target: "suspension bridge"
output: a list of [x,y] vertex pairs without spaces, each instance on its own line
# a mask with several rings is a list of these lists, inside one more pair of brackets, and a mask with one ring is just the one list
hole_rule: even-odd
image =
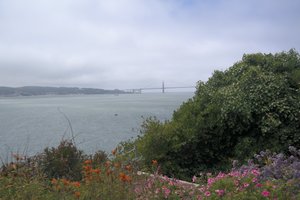
[[161,90],[162,93],[165,93],[166,90],[173,89],[182,89],[195,88],[195,86],[178,86],[166,87],[164,82],[162,82],[162,86],[160,87],[147,87],[143,88],[127,89],[123,90],[127,93],[137,94],[141,94],[143,92],[141,91],[150,90]]

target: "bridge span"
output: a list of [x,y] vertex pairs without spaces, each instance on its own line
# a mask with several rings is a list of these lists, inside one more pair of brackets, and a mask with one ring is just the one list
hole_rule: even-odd
[[162,86],[160,87],[152,87],[140,88],[130,89],[126,89],[123,91],[130,93],[139,94],[143,92],[141,91],[148,90],[161,90],[163,94],[164,92],[165,94],[165,90],[170,89],[182,89],[187,88],[185,89],[191,88],[195,88],[195,86],[181,86],[165,87],[164,81],[163,83],[162,81]]

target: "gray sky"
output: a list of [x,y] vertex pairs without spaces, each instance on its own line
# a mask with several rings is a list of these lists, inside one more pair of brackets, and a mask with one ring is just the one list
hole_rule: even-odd
[[215,69],[224,70],[242,58],[243,53],[250,53],[261,52],[265,53],[287,51],[292,48],[300,51],[300,0],[294,0],[0,0],[0,86],[21,86],[28,85],[93,87],[109,89],[119,89],[160,86],[163,79],[166,86],[176,86],[195,85],[198,80],[206,81]]

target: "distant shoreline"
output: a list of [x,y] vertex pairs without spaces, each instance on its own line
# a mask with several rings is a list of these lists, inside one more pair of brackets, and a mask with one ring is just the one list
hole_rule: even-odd
[[112,94],[114,95],[125,94],[129,93],[122,90],[117,89],[113,90],[109,90],[93,88],[89,88],[67,87],[52,87],[34,86],[14,87],[10,87],[0,86],[0,97],[24,97],[33,96],[64,95],[82,95],[103,94]]
[[52,94],[38,95],[22,96],[23,95],[11,96],[6,96],[0,95],[0,99],[18,98],[28,98],[43,97],[47,98],[48,97],[78,97],[89,96],[104,95],[108,95],[115,96],[127,94],[129,93],[123,93],[121,94]]

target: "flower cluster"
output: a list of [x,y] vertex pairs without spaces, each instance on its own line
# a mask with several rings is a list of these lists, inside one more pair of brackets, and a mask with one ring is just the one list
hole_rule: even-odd
[[269,151],[263,151],[256,155],[255,154],[255,159],[254,161],[258,164],[257,165],[261,166],[261,170],[262,174],[261,178],[264,179],[282,179],[286,180],[295,179],[300,179],[300,149],[298,150],[294,147],[290,146],[289,149],[289,156],[282,154],[284,153],[275,154],[277,153],[272,153]]
[[[249,160],[247,165],[244,165],[238,168],[236,166],[228,173],[221,172],[214,176],[211,174],[206,174],[207,179],[206,183],[201,182],[197,185],[197,180],[202,180],[204,178],[193,176],[191,183],[169,178],[165,176],[159,176],[156,172],[152,175],[148,175],[148,177],[142,186],[136,188],[135,192],[139,198],[137,199],[143,199],[149,197],[156,199],[171,199],[175,198],[186,199],[198,199],[196,200],[205,199],[242,199],[246,198],[261,199],[295,199],[300,198],[300,191],[297,187],[297,181],[293,181],[297,170],[297,162],[296,155],[293,155],[293,163],[291,158],[286,158],[285,160],[286,166],[293,166],[293,170],[289,168],[289,173],[293,173],[292,179],[274,178],[266,178],[264,173],[267,166],[274,166],[280,163],[278,159],[283,157],[277,156],[271,157],[276,159],[271,159],[269,158],[265,161],[266,165],[260,165],[251,160]],[[156,165],[157,165],[156,161],[151,163]],[[283,171],[280,173],[288,173]]]
[[[51,198],[66,199],[134,199],[140,200],[145,199],[181,199],[186,200],[195,199],[199,200],[206,199],[275,199],[300,199],[299,162],[300,151],[290,146],[290,155],[277,154],[266,151],[256,155],[254,160],[249,160],[248,163],[239,167],[236,164],[230,172],[220,172],[216,175],[200,173],[200,177],[193,176],[191,182],[187,182],[172,178],[159,174],[160,168],[159,164],[157,160],[151,160],[152,164],[153,174],[137,171],[137,166],[132,162],[122,160],[118,158],[117,150],[112,151],[113,158],[103,163],[98,163],[93,160],[85,160],[82,164],[82,179],[79,181],[73,181],[65,178],[53,179],[49,181],[50,187],[46,186],[46,190]],[[15,189],[26,187],[21,185],[22,181],[15,181],[13,180],[25,178],[28,176],[20,176],[15,173],[11,173],[11,176],[0,176],[0,195],[6,192],[7,196],[11,196],[11,186]],[[22,169],[19,167],[11,171],[14,172]],[[40,190],[45,190],[44,185],[41,184]],[[33,180],[29,175],[27,181]],[[272,173],[267,173],[269,169]],[[18,158],[19,162],[23,160]],[[34,180],[39,181],[39,179]]]
[[87,160],[85,161],[84,162],[83,169],[84,179],[86,183],[89,183],[94,180],[98,180],[98,182],[101,178],[100,177],[101,170],[98,168],[93,168],[92,166],[92,162],[91,160]]
[[51,184],[55,191],[69,193],[73,193],[76,198],[79,198],[81,194],[78,190],[81,186],[81,183],[77,181],[71,181],[64,178],[60,179],[56,179],[54,177],[51,181]]
[[234,195],[241,195],[250,191],[256,191],[257,195],[259,192],[261,196],[266,196],[266,195],[270,196],[272,192],[266,189],[262,190],[263,184],[259,182],[260,171],[257,169],[250,170],[236,171],[232,171],[226,174],[221,172],[215,177],[209,177],[206,185],[202,185],[199,189],[202,193],[199,197],[200,199],[205,197],[218,198],[226,196],[229,197],[236,198],[238,197]]
[[124,182],[129,182],[129,184],[132,180],[130,176],[125,174],[126,173],[121,172],[119,175],[120,180]]

